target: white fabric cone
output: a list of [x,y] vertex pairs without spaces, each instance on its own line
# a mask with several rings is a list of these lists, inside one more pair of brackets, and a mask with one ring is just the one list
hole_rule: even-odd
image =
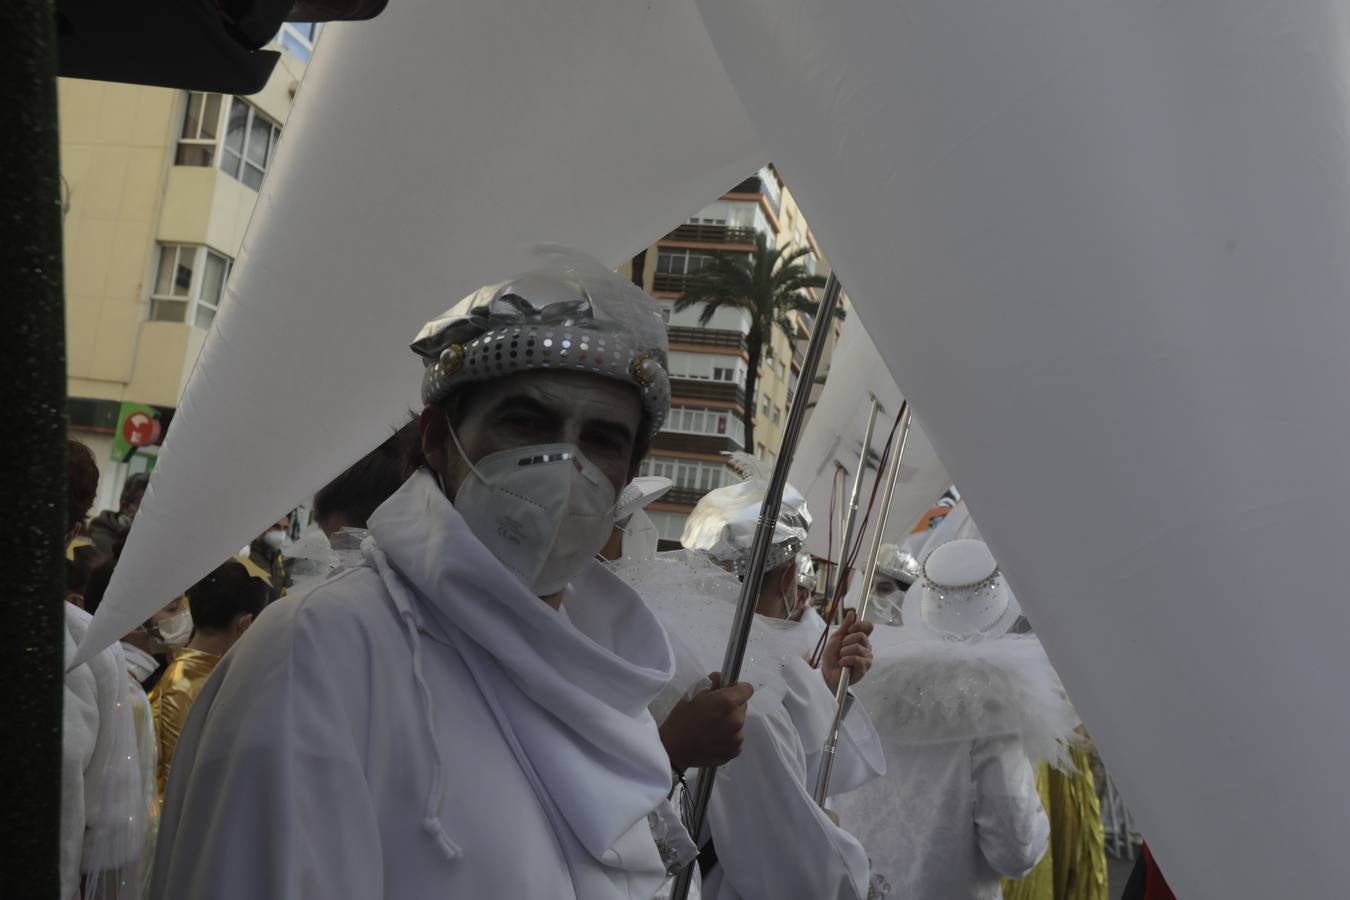
[[[1343,896],[1350,879],[1350,810],[1341,791],[1350,749],[1350,712],[1343,701],[1350,620],[1343,573],[1350,428],[1346,385],[1350,383],[1350,130],[1346,130],[1348,59],[1343,3],[1204,0],[1183,4],[1051,0],[868,2],[861,0],[720,0],[700,5],[728,73],[896,379],[914,404],[1025,608],[1177,895],[1192,900]],[[1276,560],[1282,616],[1294,628],[1268,630],[1269,578],[1252,577],[1255,559]]]
[[109,592],[79,651],[81,661],[118,638],[387,436],[417,400],[422,365],[406,348],[423,323],[475,288],[530,268],[529,249],[540,242],[565,243],[616,266],[763,164],[767,157],[751,132],[691,2],[636,4],[605,0],[559,4],[533,0],[469,4],[399,0],[374,20],[327,27],[294,106],[218,316],[187,388]]
[[[836,468],[841,465],[848,471],[835,498],[836,512],[847,503],[859,459],[868,416],[869,394],[877,396],[881,406],[870,445],[879,458],[904,398],[857,314],[850,314],[843,323],[842,334],[832,356],[829,375],[800,439],[788,480],[800,487],[816,520],[806,542],[807,549],[818,556],[836,558],[842,537],[836,524],[832,548],[828,520]],[[892,543],[902,542],[919,518],[951,483],[923,429],[920,409],[915,412],[906,446],[899,481],[895,487],[885,540]],[[883,485],[877,492],[877,507],[872,516],[857,558],[857,568],[863,567],[870,538],[879,519]],[[857,528],[861,528],[877,469],[868,468],[860,497]]]

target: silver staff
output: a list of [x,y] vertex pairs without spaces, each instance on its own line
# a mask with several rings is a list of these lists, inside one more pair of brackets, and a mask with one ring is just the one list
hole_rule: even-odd
[[825,596],[827,604],[833,601],[836,585],[842,576],[847,557],[847,549],[850,545],[864,477],[871,449],[871,441],[877,416],[880,408],[876,395],[871,393],[869,414],[862,441],[859,460],[848,503],[844,510],[843,525],[841,529],[842,540],[838,554],[837,564],[828,568],[825,589]]
[[[870,599],[870,589],[876,573],[879,550],[888,521],[894,489],[898,479],[910,425],[911,413],[909,404],[906,400],[901,406],[898,442],[893,453],[876,529],[872,537],[866,562],[857,616],[859,622],[865,617]],[[847,705],[847,694],[851,673],[846,667],[841,673],[836,690],[836,708],[831,729],[827,737],[815,792],[815,800],[822,808],[825,803],[842,721]]]
[[[761,579],[755,575],[761,573],[770,548],[792,459],[808,406],[811,391],[805,387],[796,392],[791,405],[773,470],[761,508],[738,603],[721,670],[721,684],[728,686],[738,681],[754,615]],[[799,385],[808,386],[814,382],[827,338],[833,329],[833,320],[841,289],[835,274],[831,271],[818,307],[814,326],[800,373]],[[716,767],[702,769],[698,782],[691,818],[691,836],[697,844],[701,835],[716,773]],[[697,859],[680,873],[674,885],[673,900],[687,900]]]

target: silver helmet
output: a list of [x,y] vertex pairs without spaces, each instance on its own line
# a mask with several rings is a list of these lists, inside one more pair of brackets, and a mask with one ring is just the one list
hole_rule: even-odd
[[555,249],[544,252],[545,265],[508,281],[480,288],[425,325],[410,347],[425,361],[421,400],[427,405],[444,399],[466,384],[529,370],[550,369],[589,372],[631,384],[640,392],[650,432],[655,435],[668,414],[670,403],[666,331],[658,304],[638,287],[592,258]]

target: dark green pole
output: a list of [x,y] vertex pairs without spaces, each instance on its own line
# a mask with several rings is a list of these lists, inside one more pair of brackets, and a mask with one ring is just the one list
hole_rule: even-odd
[[5,696],[0,706],[0,757],[7,773],[0,820],[0,896],[42,900],[59,896],[58,850],[62,746],[64,543],[66,527],[66,399],[59,157],[57,118],[57,35],[53,0],[8,0],[0,5],[0,83],[6,114],[0,133],[0,312],[0,382],[5,388],[5,435],[1,441],[0,512],[7,521],[0,547],[0,681]]

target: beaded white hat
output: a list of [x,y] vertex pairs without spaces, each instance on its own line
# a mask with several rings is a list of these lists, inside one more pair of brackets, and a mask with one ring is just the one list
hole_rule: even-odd
[[[712,490],[701,499],[687,519],[681,542],[688,549],[706,551],[720,563],[731,568],[736,574],[744,577],[771,471],[761,462],[746,454],[735,453],[731,455],[731,464],[743,477],[744,481]],[[768,572],[789,561],[802,549],[812,520],[803,495],[789,484],[785,485],[771,546],[762,571]]]
[[543,252],[545,263],[539,268],[502,283],[482,287],[424,326],[410,347],[425,361],[421,400],[427,405],[444,399],[464,385],[527,370],[552,369],[594,373],[630,384],[639,390],[651,434],[656,434],[668,414],[670,403],[666,330],[658,304],[637,286],[591,258],[554,249]]
[[922,589],[921,612],[923,623],[929,629],[942,635],[961,638],[1004,633],[1011,624],[1017,610],[1012,604],[1009,590],[995,559],[983,541],[963,539],[948,542],[938,547],[927,556],[921,567]]

